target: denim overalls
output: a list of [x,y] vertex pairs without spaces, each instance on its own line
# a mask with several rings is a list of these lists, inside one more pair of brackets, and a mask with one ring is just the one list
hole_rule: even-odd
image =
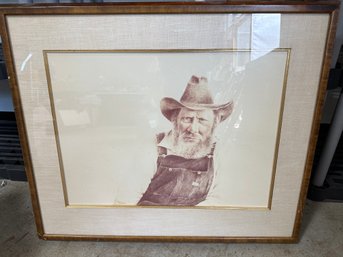
[[214,175],[213,162],[213,157],[214,145],[212,148],[210,153],[204,157],[196,159],[188,159],[174,155],[167,155],[167,149],[158,145],[159,155],[157,161],[157,171],[153,177],[147,189],[139,201],[137,205],[145,206],[158,205],[163,206],[167,205],[174,206],[194,206],[205,200],[212,184]]

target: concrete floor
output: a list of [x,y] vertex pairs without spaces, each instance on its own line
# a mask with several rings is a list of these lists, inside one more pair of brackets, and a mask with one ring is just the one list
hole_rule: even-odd
[[89,257],[124,256],[172,256],[189,257],[194,256],[198,257],[213,256],[257,257],[261,256],[266,257],[301,256],[312,257],[339,257],[343,256],[343,203],[320,203],[308,201],[306,205],[305,213],[302,225],[302,234],[300,243],[296,244],[226,244],[160,243],[101,242],[47,241],[39,240],[36,235],[27,182],[15,182],[9,181],[5,187],[0,188],[0,257],[20,256],[33,257],[42,257],[67,256],[78,257],[85,256]]

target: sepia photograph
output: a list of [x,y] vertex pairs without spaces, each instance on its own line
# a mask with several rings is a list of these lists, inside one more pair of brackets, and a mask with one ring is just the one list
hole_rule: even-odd
[[213,50],[157,51],[119,51],[105,52],[45,51],[46,65],[51,103],[53,108],[54,124],[64,187],[64,198],[67,206],[187,206],[248,208],[269,208],[272,193],[282,109],[283,95],[286,84],[288,48],[255,52],[234,50],[217,51]]

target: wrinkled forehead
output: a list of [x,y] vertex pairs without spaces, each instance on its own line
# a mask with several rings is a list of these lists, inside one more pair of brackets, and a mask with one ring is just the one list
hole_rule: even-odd
[[193,110],[185,108],[181,108],[179,113],[178,116],[180,118],[185,117],[200,118],[208,120],[213,120],[215,116],[213,110],[209,109],[199,110]]

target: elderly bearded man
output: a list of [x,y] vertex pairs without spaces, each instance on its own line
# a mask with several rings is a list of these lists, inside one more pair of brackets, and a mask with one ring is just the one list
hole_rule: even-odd
[[161,111],[164,116],[173,123],[173,128],[170,132],[157,135],[158,150],[157,171],[153,177],[147,189],[139,201],[137,205],[148,206],[163,206],[167,205],[174,206],[193,206],[198,204],[206,199],[211,187],[214,178],[213,157],[215,146],[213,135],[215,129],[218,124],[228,118],[232,111],[234,103],[230,102],[219,105],[214,104],[210,91],[208,90],[207,79],[203,77],[192,76],[180,101],[170,98],[163,98],[161,101]]

